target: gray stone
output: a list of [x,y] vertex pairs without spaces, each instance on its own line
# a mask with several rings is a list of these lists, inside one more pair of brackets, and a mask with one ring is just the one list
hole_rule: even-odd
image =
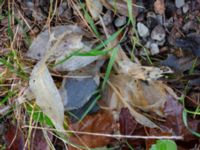
[[187,3],[181,8],[183,9],[183,13],[187,13],[189,9],[189,5]]
[[[82,107],[89,101],[91,97],[95,92],[98,86],[98,84],[95,80],[94,77],[84,78],[84,77],[82,78],[65,78],[63,81],[62,86],[60,90],[61,95],[63,100],[63,105],[64,103],[65,110],[70,110],[77,109]],[[99,81],[99,78],[98,79]]]
[[182,8],[180,7],[184,6],[185,2],[185,0],[175,0],[175,4],[177,8]]
[[126,17],[124,16],[119,16],[121,17],[117,17],[114,22],[114,23],[116,27],[120,27],[124,25],[126,22]]
[[159,46],[163,46],[164,45],[166,40],[165,39],[161,41],[158,41],[156,42]]
[[138,24],[137,22],[137,27],[138,33],[141,37],[145,37],[149,36],[149,30],[144,24],[139,22]]
[[162,41],[165,39],[166,35],[165,30],[161,25],[157,25],[152,31],[151,33],[151,37],[153,40]]
[[152,43],[150,46],[150,51],[152,55],[155,55],[159,53],[159,48],[157,43]]
[[113,19],[111,15],[113,13],[109,10],[104,14],[103,19],[103,21],[106,26],[110,24],[111,23]]

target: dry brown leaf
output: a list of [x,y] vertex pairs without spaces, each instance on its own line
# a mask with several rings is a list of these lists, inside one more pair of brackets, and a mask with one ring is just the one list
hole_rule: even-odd
[[[78,131],[94,133],[108,134],[112,134],[114,131],[115,127],[115,123],[114,121],[111,113],[107,111],[101,111],[96,114],[92,115],[87,115],[81,123],[72,124],[71,127],[73,130]],[[76,134],[78,135],[71,136],[69,140],[74,144],[77,144],[81,146],[92,148],[101,147],[105,146],[110,143],[111,139],[111,138],[100,136],[85,135],[80,135]],[[75,150],[78,149],[74,147],[69,145],[69,150]]]
[[[49,30],[46,30],[38,35],[36,39],[34,39],[27,53],[27,56],[34,59],[40,60],[46,55],[48,50],[52,45],[51,37],[54,41],[55,40],[64,33],[65,33],[69,36],[65,36],[55,50],[49,55],[51,55],[48,61],[54,61],[54,59],[56,63],[58,63],[74,52],[78,50],[81,50],[82,52],[86,52],[91,50],[92,43],[91,45],[90,42],[86,42],[89,44],[87,44],[82,41],[83,33],[81,29],[78,26],[74,25],[68,25],[64,26],[60,26],[52,27],[51,30],[52,33],[50,35]],[[79,69],[86,66],[99,58],[98,56],[72,56],[72,57],[62,63],[58,64],[55,68],[59,71],[71,71]]]
[[162,15],[164,15],[165,11],[165,4],[164,0],[156,0],[154,3],[154,10],[157,14]]
[[152,112],[157,114],[163,118],[162,110],[167,99],[169,94],[177,98],[176,94],[167,86],[160,81],[155,80],[160,78],[164,72],[164,71],[158,68],[154,67],[146,67],[132,62],[126,58],[123,60],[117,60],[115,66],[115,71],[119,74],[112,74],[110,78],[111,83],[110,84],[114,92],[110,101],[109,102],[109,106],[113,109],[118,109],[118,113],[122,107],[127,107],[132,115],[135,117],[136,121],[145,126],[153,128],[158,127],[158,126],[146,117],[135,110],[136,107],[143,111],[150,113]]
[[31,74],[30,80],[29,83],[30,88],[34,95],[36,99],[36,103],[47,116],[50,117],[50,118],[54,124],[55,128],[59,130],[64,130],[63,126],[64,118],[64,108],[62,100],[58,90],[52,78],[46,65],[40,62],[39,62],[34,68]]

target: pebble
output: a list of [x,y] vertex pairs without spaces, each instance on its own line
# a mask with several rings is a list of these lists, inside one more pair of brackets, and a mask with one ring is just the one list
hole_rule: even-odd
[[165,39],[166,35],[165,30],[161,25],[157,25],[152,31],[151,33],[151,37],[153,40],[162,41]]
[[59,15],[63,14],[64,10],[63,7],[59,6],[61,7],[58,7],[58,15]]
[[157,43],[152,43],[150,46],[150,51],[152,55],[155,55],[159,53],[159,47]]
[[137,22],[137,27],[138,33],[140,36],[141,37],[145,37],[149,36],[149,30],[144,24],[139,22],[138,24]]
[[175,4],[177,8],[180,8],[185,5],[185,0],[175,0]]
[[103,17],[103,21],[106,26],[110,24],[110,22],[111,24],[113,19],[112,18],[112,13],[109,9],[104,15]]
[[183,13],[187,13],[189,9],[189,5],[187,3],[181,8],[183,9]]
[[165,39],[161,41],[158,41],[156,42],[159,46],[163,46],[164,45],[166,40]]
[[126,17],[124,16],[119,16],[121,17],[117,17],[114,22],[114,23],[116,27],[120,27],[124,25],[126,22]]

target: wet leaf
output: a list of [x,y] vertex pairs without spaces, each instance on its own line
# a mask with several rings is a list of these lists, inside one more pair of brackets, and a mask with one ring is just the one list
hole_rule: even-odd
[[10,150],[23,150],[25,142],[24,143],[24,138],[22,133],[21,130],[20,130],[15,126],[10,123],[6,124],[8,125],[8,127],[7,131],[6,131],[4,136],[7,148],[5,149]]
[[[167,66],[171,68],[176,71],[180,72],[184,72],[185,71],[190,70],[193,65],[193,60],[194,62],[195,58],[194,56],[181,57],[181,58],[176,57],[175,55],[169,54],[166,60],[162,61],[161,62],[162,65]],[[196,65],[199,65],[200,63],[199,59],[198,58]]]
[[[123,135],[139,135],[144,136],[146,135],[145,128],[135,120],[133,116],[132,116],[127,108],[122,108],[120,114],[119,119],[120,129],[120,133]],[[138,139],[121,139],[124,141],[128,140],[127,141],[130,145],[135,147],[138,146],[142,145],[144,144],[144,140]],[[123,147],[128,147],[127,145]]]
[[177,39],[175,43],[175,46],[178,47],[182,48],[183,50],[191,52],[194,56],[198,56],[199,58],[200,54],[200,35],[196,34],[192,34],[188,36],[183,38]]
[[[107,111],[101,111],[96,114],[92,115],[87,115],[81,123],[71,124],[71,128],[76,131],[80,131],[92,133],[96,133],[111,134],[113,133],[115,128],[115,124],[113,119],[112,114]],[[101,147],[105,146],[110,143],[111,139],[111,138],[101,136],[83,135],[78,134],[76,135],[71,136],[69,140],[73,143],[76,144],[86,147],[93,148]],[[74,150],[77,148],[71,147],[73,146],[68,145],[70,150]]]
[[102,13],[103,7],[102,2],[101,4],[100,0],[86,0],[86,4],[88,8],[90,13],[92,16],[94,20],[98,20],[100,14]]

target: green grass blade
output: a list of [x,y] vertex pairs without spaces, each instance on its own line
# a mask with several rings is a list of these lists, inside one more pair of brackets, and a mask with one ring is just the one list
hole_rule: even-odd
[[102,85],[102,89],[104,89],[108,79],[110,75],[110,73],[112,69],[113,65],[115,61],[115,59],[117,55],[119,48],[117,47],[115,47],[112,52],[108,65],[105,75]]
[[100,35],[98,31],[92,18],[86,9],[84,4],[79,0],[80,5],[84,13],[84,16],[86,20],[89,24],[96,36],[100,39]]
[[126,0],[127,2],[128,13],[130,22],[131,22],[134,28],[135,25],[135,21],[132,11],[133,13],[132,6],[132,0]]
[[91,111],[89,110],[93,110],[92,109],[97,102],[101,97],[101,95],[98,95],[93,101],[88,108],[84,113],[81,118],[79,122],[80,122],[86,117],[84,116],[88,116],[86,115]]
[[200,137],[200,133],[198,133],[192,130],[188,125],[187,116],[187,112],[184,110],[182,113],[182,115],[183,121],[187,129],[193,134],[198,137]]

